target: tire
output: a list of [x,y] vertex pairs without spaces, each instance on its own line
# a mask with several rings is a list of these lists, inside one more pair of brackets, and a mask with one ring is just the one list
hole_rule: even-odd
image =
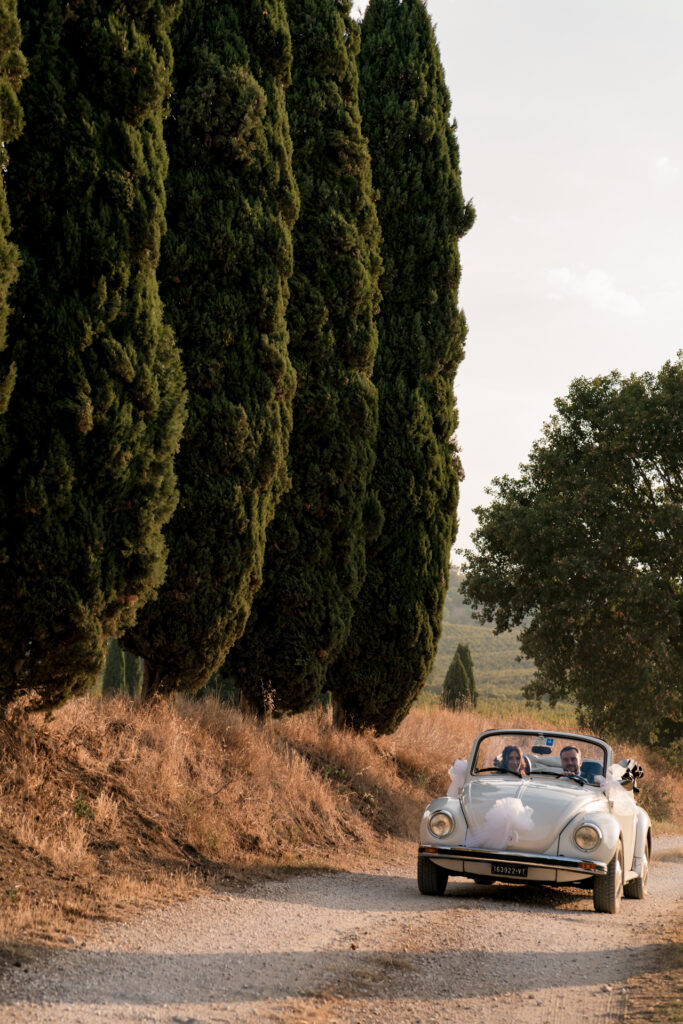
[[609,863],[606,875],[602,876],[596,876],[594,880],[593,895],[594,908],[598,912],[614,914],[618,913],[623,893],[623,849],[621,839],[614,856]]
[[421,856],[418,860],[417,877],[419,892],[424,895],[441,896],[444,894],[449,876],[447,871],[443,868],[435,864],[429,859]]
[[648,889],[649,865],[649,847],[646,847],[643,856],[641,875],[635,879],[628,882],[624,887],[624,894],[625,898],[642,900],[646,897]]

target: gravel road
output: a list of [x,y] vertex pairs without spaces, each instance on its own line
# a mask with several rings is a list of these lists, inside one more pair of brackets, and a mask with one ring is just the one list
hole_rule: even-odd
[[301,875],[255,885],[238,892],[202,896],[183,904],[146,913],[127,925],[99,926],[85,945],[59,949],[0,973],[0,1023],[5,1024],[70,1024],[160,1022],[167,1024],[217,1024],[245,1022],[339,1024],[511,1024],[588,1024],[626,1020],[633,978],[653,977],[669,963],[671,949],[662,933],[683,911],[683,836],[657,841],[648,900],[623,902],[619,916],[596,915],[590,895],[576,890],[533,889],[514,885],[477,886],[463,880],[451,880],[444,898],[421,897],[417,891],[412,857],[384,872]]

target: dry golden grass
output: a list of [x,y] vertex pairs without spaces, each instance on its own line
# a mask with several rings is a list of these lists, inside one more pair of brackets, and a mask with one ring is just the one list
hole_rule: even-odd
[[145,707],[126,700],[96,701],[82,698],[60,709],[51,720],[1,726],[0,747],[0,941],[55,938],[78,931],[78,923],[93,916],[107,916],[158,899],[165,885],[176,896],[204,881],[221,882],[238,872],[275,865],[326,864],[356,846],[371,847],[375,831],[355,793],[346,794],[279,733],[272,722],[261,723],[213,700],[164,702]]
[[[414,710],[393,736],[382,738],[333,729],[329,715],[322,710],[274,721],[259,721],[215,700],[160,702],[145,707],[123,698],[101,701],[86,698],[70,702],[50,719],[0,725],[0,947],[77,935],[92,918],[119,918],[137,907],[185,896],[208,884],[223,885],[230,879],[259,871],[306,866],[343,867],[385,857],[403,841],[415,838],[421,812],[429,799],[446,791],[448,767],[455,757],[466,757],[478,732],[490,727],[544,727],[542,712],[491,715],[428,709]],[[629,752],[647,764],[643,799],[654,818],[667,821],[671,830],[680,830],[683,783],[662,761],[641,750]]]

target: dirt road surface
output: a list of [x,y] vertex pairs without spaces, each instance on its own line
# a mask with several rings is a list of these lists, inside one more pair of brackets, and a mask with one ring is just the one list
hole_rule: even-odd
[[280,1024],[454,1024],[591,1024],[630,1020],[634,995],[656,990],[663,971],[672,968],[671,926],[683,913],[683,836],[658,841],[647,900],[624,900],[618,916],[595,914],[590,894],[575,890],[534,889],[512,885],[479,886],[463,880],[451,880],[443,899],[419,896],[412,855],[378,873],[307,874],[253,885],[239,892],[202,896],[187,903],[146,913],[127,925],[100,926],[87,942],[14,963],[0,974],[0,1023],[5,1024],[139,1024],[217,1024],[249,1022]]

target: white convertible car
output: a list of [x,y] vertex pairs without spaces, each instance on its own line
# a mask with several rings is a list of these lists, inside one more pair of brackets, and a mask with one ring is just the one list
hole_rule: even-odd
[[447,795],[430,803],[421,822],[418,862],[418,884],[421,894],[443,896],[449,876],[463,876],[488,884],[498,881],[579,886],[592,889],[595,910],[616,914],[622,897],[641,899],[646,895],[652,840],[651,820],[634,799],[642,769],[631,759],[614,764],[611,746],[596,737],[551,731],[519,730],[487,730],[476,739],[468,761],[456,761],[449,773],[452,781]]

